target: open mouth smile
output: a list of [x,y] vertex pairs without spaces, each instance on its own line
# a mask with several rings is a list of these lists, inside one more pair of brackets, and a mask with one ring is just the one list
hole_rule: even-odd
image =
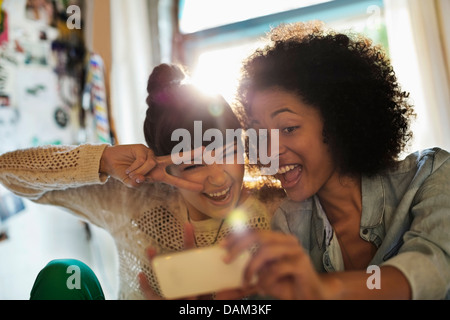
[[211,193],[203,193],[206,197],[214,201],[223,201],[227,200],[230,196],[230,194],[231,186],[227,187],[227,188],[217,192]]
[[292,164],[288,165],[285,165],[279,168],[279,169],[276,175],[279,180],[281,181],[283,188],[288,188],[292,187],[297,184],[300,179],[302,175],[303,166],[302,166],[298,164]]

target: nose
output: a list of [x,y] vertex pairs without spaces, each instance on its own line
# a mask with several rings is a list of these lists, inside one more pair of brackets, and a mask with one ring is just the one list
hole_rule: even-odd
[[219,187],[225,185],[227,181],[227,175],[223,167],[223,165],[217,164],[213,164],[208,166],[209,167],[207,181],[212,185],[216,187]]

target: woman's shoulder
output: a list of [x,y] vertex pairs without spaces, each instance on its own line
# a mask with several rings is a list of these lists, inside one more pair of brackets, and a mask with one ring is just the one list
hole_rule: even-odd
[[450,154],[445,149],[438,148],[425,149],[409,154],[394,167],[373,177],[365,177],[366,190],[372,190],[374,187],[380,194],[381,190],[388,190],[388,192],[393,195],[403,196],[409,190],[416,190],[415,194],[424,194],[424,190],[430,189],[443,190],[443,188],[448,188],[448,176],[450,176]]
[[442,148],[438,147],[432,147],[434,148],[429,148],[420,150],[413,153],[408,156],[411,157],[418,159],[418,161],[440,161],[438,162],[444,161],[444,162],[450,159],[450,153],[446,150]]
[[[409,154],[404,157],[404,159],[400,160],[394,168],[389,172],[394,173],[401,173],[408,172],[412,170],[417,170],[425,168],[430,169],[430,173],[434,172],[442,167],[445,163],[450,164],[450,154],[447,150],[437,147],[420,150]],[[446,166],[449,167],[450,171],[449,165]]]

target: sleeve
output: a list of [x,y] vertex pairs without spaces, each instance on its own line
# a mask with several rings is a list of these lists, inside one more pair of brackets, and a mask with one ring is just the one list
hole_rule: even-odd
[[289,234],[290,232],[288,224],[286,218],[284,210],[280,207],[275,211],[275,212],[271,221],[271,229],[274,231],[283,232],[281,233]]
[[410,229],[404,235],[404,243],[396,256],[387,261],[382,265],[390,265],[399,269],[407,278],[411,286],[413,299],[440,299],[449,298],[450,282],[450,168],[450,159],[448,159],[438,166],[434,165],[433,172],[425,181],[416,194],[415,200],[410,213],[413,219]]
[[82,145],[78,146],[50,146],[26,149],[6,153],[0,156],[0,182],[9,190],[19,196],[34,200],[41,198],[47,192],[57,190],[63,190],[93,184],[100,184],[106,182],[107,176],[99,174],[100,159],[107,145]]
[[297,202],[290,200],[283,201],[279,208],[275,213],[271,225],[271,230],[294,235],[302,246],[309,252],[311,251],[312,214],[313,198],[310,198],[301,202]]
[[[99,174],[100,160],[106,145],[86,145],[76,146],[49,146],[25,149],[6,153],[0,156],[0,183],[12,192],[17,195],[38,203],[54,205],[67,209],[83,218],[105,228],[107,214],[115,203],[111,203],[109,194],[113,193],[114,189],[121,188],[121,183],[107,182],[108,176]],[[103,187],[107,183],[108,187]]]

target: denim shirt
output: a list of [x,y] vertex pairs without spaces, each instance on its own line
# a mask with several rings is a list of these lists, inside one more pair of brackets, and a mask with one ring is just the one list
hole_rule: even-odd
[[[369,265],[388,266],[396,267],[405,275],[411,287],[413,299],[450,299],[450,154],[445,150],[434,148],[411,154],[401,161],[396,168],[372,177],[362,177],[362,212],[360,230],[360,236],[376,246],[377,250]],[[273,217],[272,228],[278,231],[294,234],[302,245],[309,253],[316,270],[320,272],[330,272],[344,270],[339,245],[333,236],[334,232],[321,207],[317,195],[301,202],[287,200],[282,204]]]

